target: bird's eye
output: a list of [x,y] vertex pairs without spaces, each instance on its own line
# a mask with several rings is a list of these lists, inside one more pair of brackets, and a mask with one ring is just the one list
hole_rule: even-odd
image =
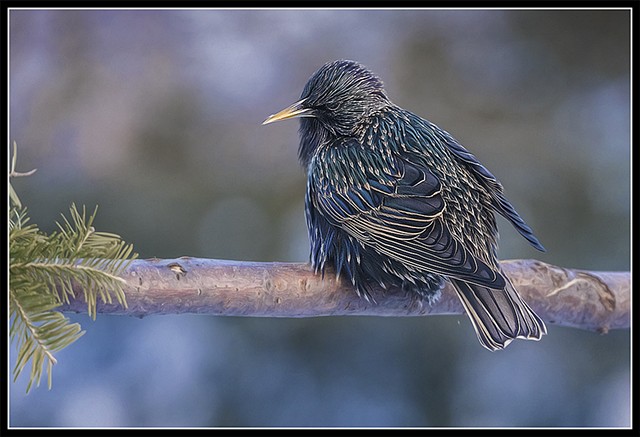
[[325,106],[327,110],[332,111],[334,111],[338,109],[339,105],[339,103],[337,102],[327,102]]

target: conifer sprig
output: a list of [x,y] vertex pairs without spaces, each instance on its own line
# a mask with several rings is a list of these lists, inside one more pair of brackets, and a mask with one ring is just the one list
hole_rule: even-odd
[[[132,245],[126,243],[116,234],[95,231],[93,224],[97,209],[88,217],[84,205],[80,211],[73,203],[70,209],[70,219],[63,215],[57,231],[47,235],[34,224],[29,224],[29,218],[16,193],[9,182],[10,203],[9,220],[9,279],[10,338],[18,350],[13,376],[15,381],[30,361],[31,373],[27,388],[28,393],[34,381],[38,386],[46,365],[48,385],[51,389],[52,366],[56,363],[54,354],[77,340],[84,333],[78,323],[73,323],[55,308],[68,301],[70,297],[75,297],[74,287],[83,290],[89,313],[95,320],[98,299],[107,303],[117,302],[126,307],[124,290],[125,282],[119,275],[137,255],[133,251]],[[16,146],[14,142],[14,154],[11,164],[10,177],[29,175],[34,172],[20,173],[15,171],[16,159]]]

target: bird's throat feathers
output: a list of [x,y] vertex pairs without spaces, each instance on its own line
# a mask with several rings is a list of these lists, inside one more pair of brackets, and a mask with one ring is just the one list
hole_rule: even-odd
[[327,144],[330,140],[330,133],[327,129],[323,127],[319,120],[315,118],[301,118],[299,131],[300,141],[298,152],[299,162],[307,169],[315,153],[323,144]]
[[[313,117],[300,118],[300,123],[299,132],[300,142],[298,150],[298,155],[300,163],[307,169],[314,156],[322,147],[330,147],[330,145],[351,143],[352,140],[362,144],[368,131],[379,126],[381,112],[394,112],[387,109],[382,108],[366,115],[356,127],[355,125],[348,136],[331,129],[320,119]],[[389,103],[389,108],[393,105]]]

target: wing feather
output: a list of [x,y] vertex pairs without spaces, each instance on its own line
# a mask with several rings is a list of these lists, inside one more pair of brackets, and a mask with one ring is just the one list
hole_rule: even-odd
[[[397,159],[396,166],[400,171],[393,175],[378,171],[368,171],[362,166],[359,174],[353,174],[358,165],[353,165],[354,156],[350,156],[351,164],[348,169],[342,166],[324,170],[325,174],[334,170],[333,177],[323,178],[324,183],[315,185],[321,188],[316,191],[315,206],[333,224],[340,227],[362,243],[416,271],[446,275],[476,284],[494,288],[505,287],[504,279],[498,271],[473,255],[462,243],[454,238],[443,219],[443,213],[447,206],[442,194],[440,181],[429,169],[403,158]],[[339,172],[351,172],[347,176]]]

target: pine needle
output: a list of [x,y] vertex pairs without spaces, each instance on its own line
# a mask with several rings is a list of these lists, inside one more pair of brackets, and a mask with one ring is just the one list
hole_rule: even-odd
[[[48,388],[52,383],[52,368],[56,361],[54,354],[79,339],[84,333],[78,323],[72,323],[55,308],[75,296],[73,287],[79,287],[83,290],[89,313],[95,320],[98,299],[109,304],[115,301],[126,307],[124,288],[126,283],[120,275],[136,257],[131,244],[127,244],[116,234],[96,231],[92,226],[98,207],[88,217],[84,205],[80,211],[75,204],[71,205],[69,218],[63,215],[57,231],[47,236],[35,224],[29,224],[29,217],[10,183],[9,233],[10,271],[9,297],[10,311],[10,338],[17,348],[17,357],[13,372],[14,382],[30,362],[31,372],[26,389],[28,393],[35,382],[38,387],[46,366]],[[10,177],[28,175],[16,172],[16,147],[14,142],[14,155],[11,162]]]

